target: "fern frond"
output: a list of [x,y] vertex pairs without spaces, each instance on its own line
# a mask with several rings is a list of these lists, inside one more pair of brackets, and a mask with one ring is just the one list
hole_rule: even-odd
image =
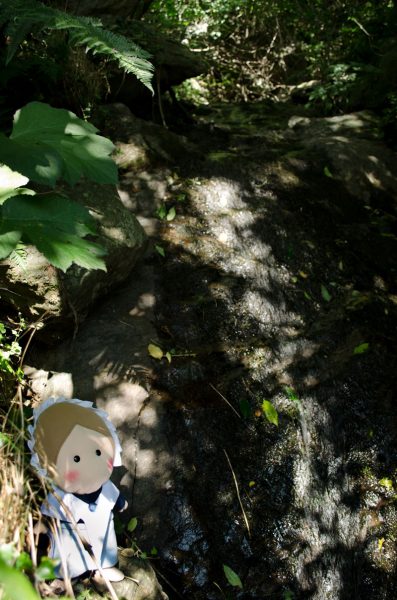
[[11,253],[8,258],[8,260],[15,264],[20,270],[25,271],[27,266],[27,253],[25,244],[19,242],[15,248]]
[[94,54],[100,54],[118,62],[119,66],[126,72],[134,74],[144,85],[153,91],[151,84],[154,67],[149,61],[150,55],[136,44],[122,36],[103,28],[100,20],[91,18],[72,15],[60,10],[49,7],[36,0],[0,0],[0,27],[7,23],[7,34],[10,39],[7,55],[7,65],[12,59],[19,45],[32,30],[65,30],[69,32],[69,39],[72,44],[85,47]]
[[82,45],[86,47],[87,51],[91,51],[95,54],[101,54],[117,61],[119,65],[125,72],[134,74],[145,86],[152,90],[151,81],[153,74],[154,67],[148,60],[150,54],[128,39],[109,30],[102,28],[101,22],[88,17],[78,17],[64,13],[60,11],[53,11],[58,13],[53,29],[64,29],[69,31],[70,41],[76,45]]

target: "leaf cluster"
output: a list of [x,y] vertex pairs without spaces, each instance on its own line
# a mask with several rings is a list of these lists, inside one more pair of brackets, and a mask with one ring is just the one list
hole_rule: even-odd
[[101,21],[90,17],[77,16],[45,5],[37,0],[16,0],[10,1],[0,0],[0,27],[5,27],[4,33],[7,40],[6,65],[14,58],[22,42],[32,33],[36,34],[46,30],[67,31],[69,35],[69,44],[76,46],[84,46],[88,51],[116,61],[121,69],[136,76],[145,86],[152,90],[151,81],[153,73],[153,66],[149,61],[150,55],[132,41],[107,29],[103,28]]
[[[10,137],[0,134],[0,259],[7,257],[22,240],[35,245],[53,265],[65,272],[73,262],[85,268],[106,269],[103,257],[106,251],[86,236],[96,232],[95,221],[85,207],[67,197],[64,191],[53,189],[59,179],[72,186],[83,177],[95,182],[113,184],[117,182],[117,168],[110,155],[114,147],[108,139],[98,135],[94,126],[80,119],[72,112],[62,109],[55,109],[44,103],[32,102],[15,113],[13,128]],[[44,192],[25,187],[30,181],[47,187]]]

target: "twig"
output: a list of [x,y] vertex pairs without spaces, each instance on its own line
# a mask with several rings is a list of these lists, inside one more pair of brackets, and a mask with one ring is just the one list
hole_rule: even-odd
[[351,17],[351,20],[356,23],[357,26],[369,37],[371,37],[371,35],[364,27],[355,17]]
[[210,382],[210,386],[228,405],[237,416],[240,419],[242,419],[241,415],[238,412],[233,406],[217,388],[211,383]]
[[160,79],[161,67],[159,67],[159,68],[156,72],[156,81],[158,100],[159,110],[163,127],[166,129],[168,129],[165,119],[162,102],[161,97]]
[[152,566],[152,567],[156,574],[166,582],[167,584],[179,598],[183,598],[183,597],[178,591],[163,574],[153,565]]
[[251,537],[251,534],[248,520],[241,500],[238,484],[236,476],[231,463],[228,455],[225,449],[223,449],[225,455],[229,465],[232,474],[236,489],[238,499],[241,509],[245,523],[248,532],[248,536]]

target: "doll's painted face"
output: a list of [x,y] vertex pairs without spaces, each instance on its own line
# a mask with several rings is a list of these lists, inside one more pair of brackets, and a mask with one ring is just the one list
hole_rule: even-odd
[[112,438],[93,430],[77,424],[66,438],[59,451],[55,465],[55,473],[54,483],[67,492],[82,494],[88,494],[96,491],[109,479],[112,472],[115,448]]

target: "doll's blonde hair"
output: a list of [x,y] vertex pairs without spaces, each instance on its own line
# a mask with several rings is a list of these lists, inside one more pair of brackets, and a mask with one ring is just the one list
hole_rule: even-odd
[[38,456],[41,466],[48,470],[54,470],[59,452],[63,444],[73,430],[75,426],[79,425],[102,434],[111,440],[114,449],[114,441],[111,433],[102,418],[96,413],[94,409],[83,407],[70,402],[65,401],[54,404],[48,408],[39,416],[34,433],[34,438],[35,442],[34,449]]

